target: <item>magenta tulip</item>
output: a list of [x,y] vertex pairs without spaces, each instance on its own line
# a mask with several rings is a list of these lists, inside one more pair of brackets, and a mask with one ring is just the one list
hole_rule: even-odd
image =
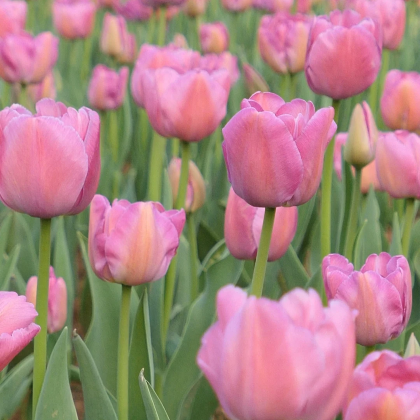
[[220,290],[217,296],[217,309],[218,321],[204,334],[197,358],[197,363],[214,390],[222,407],[230,418],[242,420],[331,420],[340,410],[347,392],[355,361],[355,337],[353,315],[350,309],[343,302],[331,301],[329,308],[323,308],[321,300],[314,290],[295,289],[282,297],[279,302],[264,298],[248,297],[243,290],[230,285]]
[[0,197],[4,204],[16,211],[26,213],[32,216],[46,219],[65,214],[78,214],[88,206],[97,189],[100,173],[100,152],[99,147],[100,121],[97,113],[84,107],[77,111],[51,99],[43,99],[36,104],[37,113],[33,115],[20,105],[15,105],[0,112]]
[[352,309],[357,309],[358,313],[356,320],[356,335],[358,343],[366,346],[370,346],[380,343],[385,343],[401,334],[408,322],[411,314],[412,300],[411,274],[409,264],[404,256],[398,256],[392,257],[384,252],[379,255],[374,254],[369,256],[360,271],[355,271],[352,264],[344,257],[338,254],[331,254],[325,257],[322,264],[323,276],[327,299],[339,299],[345,301]]
[[15,292],[0,291],[0,371],[4,369],[11,360],[39,333],[40,327],[34,323],[37,313],[32,303],[27,302],[25,297],[17,295]]
[[15,0],[16,1],[8,0],[2,0],[0,3],[0,38],[2,38],[8,34],[18,34],[24,30],[26,21],[27,8],[27,4],[25,1]]
[[[50,267],[48,298],[48,309],[47,328],[49,333],[53,333],[59,331],[64,327],[67,317],[67,289],[65,281],[61,277],[57,278],[54,271],[53,267]],[[26,291],[26,297],[27,301],[32,303],[35,307],[36,302],[38,278],[35,275],[28,280]]]
[[347,9],[342,13],[336,10],[328,16],[319,16],[314,19],[309,36],[305,65],[305,73],[309,86],[315,93],[325,95],[337,100],[353,96],[364,91],[375,81],[381,65],[382,41],[380,26],[377,22],[369,18],[362,19],[358,13]]
[[248,100],[242,100],[241,110],[233,116],[223,129],[224,141],[222,145],[229,179],[236,194],[255,207],[279,207],[285,205],[293,206],[305,203],[314,195],[320,184],[325,149],[335,132],[334,111],[332,107],[324,108],[316,112],[312,103],[298,98],[286,104],[281,97],[269,92],[253,94]]
[[201,50],[205,53],[221,53],[227,49],[229,45],[229,33],[226,26],[221,22],[215,22],[211,23],[205,24],[200,25],[199,31]]
[[96,195],[91,203],[88,241],[89,247],[89,259],[92,267],[97,276],[104,280],[132,286],[157,280],[165,275],[169,265],[178,248],[179,240],[185,221],[185,212],[176,210],[165,211],[161,203],[147,202],[139,202],[131,204],[126,200],[114,200],[112,207],[105,196]]

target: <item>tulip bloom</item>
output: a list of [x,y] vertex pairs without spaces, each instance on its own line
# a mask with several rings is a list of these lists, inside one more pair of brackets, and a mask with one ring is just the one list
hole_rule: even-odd
[[358,343],[366,346],[370,346],[380,343],[385,343],[401,334],[408,322],[411,314],[412,300],[411,274],[409,264],[404,256],[398,256],[392,257],[384,252],[379,255],[373,254],[369,256],[365,263],[359,271],[354,271],[353,265],[344,257],[338,254],[331,254],[325,257],[322,264],[323,276],[327,298],[344,300],[351,308],[359,310],[356,320],[356,335]]
[[398,131],[389,133],[382,133],[379,138],[376,151],[377,174],[381,188],[387,192],[392,198],[415,198],[420,199],[420,181],[418,174],[420,163],[420,137],[416,134],[405,131]]
[[140,0],[127,0],[129,1],[121,0],[112,0],[112,6],[116,13],[122,16],[127,20],[134,21],[144,21],[148,20],[152,16],[153,12],[152,8],[143,4]]
[[213,22],[215,23],[202,24],[199,29],[199,33],[201,49],[204,53],[221,53],[227,49],[229,45],[229,33],[226,26],[221,22]]
[[202,56],[199,65],[200,68],[211,72],[218,70],[225,69],[229,72],[231,83],[232,86],[239,79],[240,75],[237,63],[237,57],[232,55],[230,52],[226,51],[219,54],[206,54]]
[[14,0],[16,1],[2,0],[4,1],[0,1],[0,38],[4,37],[8,34],[18,34],[23,31],[25,27],[27,10],[27,5],[25,1]]
[[[229,194],[226,208],[224,230],[226,245],[232,255],[238,259],[255,260],[260,240],[265,209],[251,206],[236,194],[231,187]],[[276,211],[268,256],[268,261],[274,261],[282,257],[287,250],[296,233],[298,217],[298,212],[296,207],[278,207]]]
[[208,2],[208,0],[187,0],[183,3],[182,7],[182,11],[188,16],[191,17],[195,17],[200,16],[205,14]]
[[[56,277],[53,267],[50,266],[48,299],[48,308],[47,329],[50,334],[59,331],[64,327],[67,317],[67,289],[65,281],[61,278]],[[35,275],[28,280],[26,291],[26,297],[27,301],[32,303],[35,307],[36,302],[38,278]]]
[[381,111],[382,117],[386,125],[391,129],[403,129],[411,131],[417,130],[420,126],[420,74],[416,72],[405,72],[398,70],[390,70],[387,74],[381,99]]
[[218,321],[204,334],[197,358],[197,363],[214,390],[222,407],[230,418],[244,420],[331,420],[340,410],[347,392],[354,365],[355,355],[355,337],[353,315],[347,305],[339,301],[331,301],[329,308],[323,308],[320,296],[313,290],[294,289],[276,302],[265,298],[248,297],[243,290],[230,285],[221,289],[217,296],[217,309]]
[[97,276],[104,280],[132,286],[157,280],[164,276],[172,259],[176,252],[179,244],[179,238],[185,223],[185,212],[176,210],[165,211],[161,203],[147,202],[137,202],[132,204],[125,200],[114,200],[112,207],[106,197],[96,194],[91,205],[90,214],[88,243],[89,247],[89,259],[92,267]]
[[26,213],[32,216],[46,219],[65,214],[78,214],[88,206],[98,186],[100,171],[100,152],[99,147],[100,121],[97,113],[84,107],[77,111],[51,99],[43,99],[36,104],[37,113],[33,115],[20,105],[15,105],[0,112],[0,197],[4,204],[16,211]]
[[52,70],[44,78],[41,82],[36,84],[32,84],[28,86],[28,93],[34,103],[39,101],[44,98],[48,98],[55,99],[56,97],[55,79]]
[[61,36],[67,39],[74,39],[85,38],[91,35],[94,28],[96,8],[96,5],[88,0],[86,1],[71,2],[71,1],[56,0],[54,1],[52,10],[54,27]]
[[386,350],[370,353],[354,371],[348,398],[343,413],[343,420],[364,420],[368,418],[374,420],[415,420],[420,418],[420,356],[414,356],[404,359],[396,353]]
[[358,13],[347,9],[342,13],[336,10],[328,16],[322,16],[314,18],[309,36],[305,65],[305,73],[309,86],[315,93],[325,95],[337,100],[353,96],[364,91],[375,81],[381,65],[382,41],[380,26],[377,22],[369,18],[362,19]]
[[334,111],[332,107],[324,108],[316,112],[312,103],[300,99],[296,99],[288,103],[274,93],[257,93],[242,101],[241,109],[226,125],[223,130],[224,141],[222,145],[229,179],[236,194],[255,207],[279,207],[284,205],[293,206],[302,204],[310,200],[317,190],[320,183],[325,149],[335,132]]
[[123,104],[126,92],[129,73],[128,67],[124,67],[120,69],[119,73],[103,65],[99,64],[93,70],[92,77],[89,84],[88,93],[88,98],[90,105],[100,110],[110,110],[119,108]]
[[34,323],[37,313],[32,303],[27,302],[25,297],[17,295],[15,292],[0,291],[0,371],[4,369],[15,356],[39,333],[40,327]]
[[58,39],[49,32],[44,32],[34,37],[27,33],[23,32],[19,34],[10,34],[0,40],[0,77],[9,83],[20,83],[25,84],[41,82],[45,76],[49,73],[57,61],[58,53]]
[[258,42],[260,54],[265,62],[276,72],[284,74],[289,73],[296,73],[304,70],[306,52],[311,19],[304,15],[291,15],[281,12],[274,15],[267,15],[262,17],[258,31]]

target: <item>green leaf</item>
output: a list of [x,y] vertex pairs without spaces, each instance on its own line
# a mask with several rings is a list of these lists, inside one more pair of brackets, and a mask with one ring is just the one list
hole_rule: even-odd
[[401,255],[403,254],[401,242],[401,232],[399,222],[398,214],[395,212],[393,218],[392,239],[389,253],[393,256],[397,255]]
[[54,348],[49,361],[43,385],[41,391],[35,416],[35,420],[46,420],[50,419],[57,420],[76,420],[78,419],[71,392],[68,375],[67,352],[67,337],[68,333],[67,328],[64,328]]
[[5,255],[3,259],[1,256],[2,262],[0,268],[0,290],[10,290],[10,284],[9,282],[11,277],[15,270],[16,266],[20,253],[20,249],[21,249],[20,245],[16,245],[9,256]]
[[169,420],[169,418],[162,403],[159,399],[155,392],[148,381],[144,377],[142,370],[139,377],[139,383],[144,404],[147,417],[147,420]]
[[311,288],[316,290],[321,297],[323,296],[324,292],[324,286],[321,267],[319,267],[307,284],[306,283],[305,289],[307,289]]
[[83,391],[83,395],[85,414],[84,420],[117,420],[116,414],[110,401],[94,361],[86,345],[76,332],[73,337],[73,343],[77,359],[80,369],[80,374]]
[[352,174],[351,167],[344,159],[342,153],[342,201],[343,205],[341,208],[339,223],[341,227],[339,231],[339,245],[338,252],[343,254],[344,252],[345,244],[347,233],[348,222],[350,214],[352,194],[352,191],[354,183],[354,179]]
[[235,284],[241,273],[243,266],[243,261],[237,260],[231,256],[227,257],[211,266],[206,274],[206,286],[204,291],[195,302],[191,306],[182,338],[181,343],[170,362],[164,377],[163,400],[169,416],[171,419],[176,420],[180,414],[185,399],[197,380],[200,376],[200,371],[195,362],[197,353],[199,349],[202,336],[214,320],[216,294],[220,288],[230,283]]
[[299,250],[306,235],[308,230],[308,226],[310,222],[313,211],[315,207],[316,199],[315,195],[310,201],[298,207],[298,223],[295,236],[294,237],[292,243],[294,249]]
[[203,375],[198,381],[195,388],[195,391],[191,409],[188,417],[184,417],[193,420],[206,420],[211,419],[213,415],[219,404],[218,400],[206,378]]
[[6,252],[6,248],[12,221],[13,216],[12,212],[9,212],[3,220],[0,227],[0,257]]
[[300,287],[304,288],[310,279],[306,271],[292,246],[289,246],[287,251],[279,261],[279,262],[283,277],[284,277],[287,284],[289,290],[295,287]]

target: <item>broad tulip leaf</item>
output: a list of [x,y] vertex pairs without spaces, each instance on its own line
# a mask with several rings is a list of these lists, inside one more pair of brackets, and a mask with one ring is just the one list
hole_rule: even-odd
[[20,245],[16,245],[9,256],[0,256],[2,260],[0,267],[0,290],[10,290],[10,284],[9,282],[11,277],[15,270],[16,266],[20,253],[21,248]]
[[348,222],[350,214],[351,203],[352,195],[352,191],[354,183],[354,179],[351,170],[351,166],[346,162],[342,155],[342,179],[341,183],[342,197],[342,204],[339,222],[341,227],[339,234],[338,252],[342,254],[344,253],[345,243],[347,234]]
[[7,212],[6,216],[3,220],[0,226],[0,256],[4,255],[6,252],[6,248],[10,230],[12,222],[13,214],[12,212]]
[[306,271],[292,246],[289,246],[287,251],[279,261],[280,267],[284,278],[288,286],[289,290],[295,287],[300,287],[304,288],[310,279]]
[[393,256],[397,255],[401,255],[403,254],[401,241],[401,233],[398,215],[395,211],[393,219],[392,238],[390,249],[389,253]]
[[296,233],[293,239],[292,244],[295,250],[299,250],[304,240],[308,233],[310,233],[308,227],[310,223],[315,206],[316,200],[316,195],[311,200],[304,204],[298,207],[298,223]]
[[54,348],[49,361],[43,385],[41,391],[35,415],[35,420],[76,420],[78,419],[72,396],[69,382],[67,358],[67,337],[68,333],[67,328],[64,328]]
[[190,411],[188,418],[191,420],[206,420],[211,419],[219,404],[219,402],[210,385],[205,377],[201,376],[197,382],[194,391],[193,398]]
[[141,370],[139,378],[139,383],[143,400],[146,413],[147,417],[147,420],[169,420],[168,415],[162,403],[149,383],[145,378]]
[[83,395],[85,414],[84,420],[117,420],[117,417],[95,364],[94,360],[87,347],[79,335],[75,334],[73,337],[73,343],[77,359],[80,369],[80,374],[83,391]]

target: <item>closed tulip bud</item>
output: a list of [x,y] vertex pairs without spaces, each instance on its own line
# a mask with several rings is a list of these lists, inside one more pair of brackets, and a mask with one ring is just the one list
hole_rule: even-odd
[[[64,327],[67,317],[67,289],[65,281],[61,278],[56,277],[53,267],[50,267],[48,297],[48,306],[47,329],[50,334],[59,331]],[[35,307],[36,303],[38,277],[34,276],[28,280],[26,291],[26,297],[27,301],[32,303]]]
[[332,420],[340,410],[347,393],[355,361],[355,338],[353,314],[345,303],[338,301],[330,302],[329,308],[323,308],[320,296],[313,290],[294,289],[275,302],[266,298],[247,297],[244,291],[229,284],[219,291],[217,297],[217,322],[209,328],[202,338],[197,362],[216,394],[222,407],[231,419],[269,420],[273,419],[304,420]]
[[205,14],[208,2],[208,0],[187,0],[183,3],[182,7],[182,11],[188,16],[191,17],[195,17],[200,16]]
[[151,7],[144,5],[141,1],[137,0],[127,0],[129,1],[121,0],[112,0],[112,7],[116,13],[122,16],[127,20],[134,21],[144,21],[149,20],[153,13],[153,9]]
[[377,127],[369,106],[365,101],[363,105],[357,104],[354,109],[351,118],[347,140],[344,146],[344,159],[350,164],[359,168],[363,167],[370,163],[375,158],[375,148],[378,136],[378,132]]
[[2,371],[9,363],[40,331],[40,327],[33,322],[38,314],[35,309],[32,303],[26,301],[25,296],[19,296],[16,292],[0,291],[0,371]]
[[269,92],[269,87],[267,83],[260,73],[255,70],[250,64],[244,63],[242,66],[244,74],[245,84],[246,89],[249,96],[250,96],[259,91],[264,92]]
[[174,34],[174,35],[172,43],[170,45],[176,48],[188,49],[188,43],[184,35],[180,33],[179,33]]
[[56,0],[53,4],[53,24],[58,33],[63,37],[67,39],[82,39],[90,36],[94,28],[96,8],[96,5],[88,0],[86,1],[71,2],[71,1]]
[[222,0],[221,2],[224,9],[225,9],[232,12],[240,12],[244,11],[248,9],[252,6],[252,0]]
[[408,322],[410,317],[412,304],[411,274],[409,264],[404,256],[398,256],[392,257],[384,252],[378,255],[374,254],[369,256],[360,271],[354,271],[353,265],[343,256],[336,254],[331,254],[325,257],[322,264],[322,270],[327,299],[340,299],[346,302],[352,309],[356,309],[358,313],[356,320],[356,336],[358,344],[370,346],[380,343],[385,343],[401,334]]
[[4,204],[16,211],[28,214],[32,216],[46,219],[65,214],[78,214],[88,206],[98,186],[100,171],[100,152],[99,147],[100,121],[97,113],[84,107],[77,111],[51,99],[43,99],[36,104],[37,113],[34,115],[18,104],[0,111],[0,197]]
[[344,408],[343,414],[343,420],[415,420],[420,418],[420,356],[414,356],[404,359],[396,353],[385,350],[370,353],[355,369],[353,375],[347,401]]
[[8,34],[18,34],[24,30],[26,21],[27,7],[27,3],[24,1],[15,0],[17,1],[2,0],[4,1],[0,1],[0,38],[2,38]]
[[393,130],[400,129],[411,131],[416,130],[420,128],[420,74],[416,72],[405,72],[398,70],[392,70],[387,73],[380,103],[382,117],[386,126]]
[[32,84],[28,86],[28,93],[34,103],[35,103],[44,98],[48,98],[55,99],[56,97],[56,92],[54,76],[51,70],[44,78],[41,82],[36,84]]
[[104,196],[96,195],[92,201],[90,212],[88,248],[91,266],[98,277],[104,280],[132,286],[157,280],[165,275],[169,265],[178,248],[180,236],[185,223],[185,212],[176,210],[166,211],[160,203],[148,202],[137,202],[132,204],[125,200],[114,200],[112,206]]
[[[204,205],[206,193],[205,184],[204,180],[200,171],[194,162],[190,160],[189,163],[189,170],[187,192],[184,208],[187,213],[191,212],[192,213],[196,211]],[[177,158],[172,159],[168,168],[168,175],[171,186],[173,198],[174,204],[178,195],[179,183],[181,168],[181,159]]]
[[304,15],[289,15],[288,13],[280,12],[275,15],[268,15],[262,17],[258,31],[258,42],[260,54],[265,62],[276,72],[284,74],[289,73],[296,73],[304,70],[306,52],[311,21],[311,19]]
[[420,180],[418,176],[420,162],[417,159],[420,153],[420,137],[416,134],[405,131],[395,131],[397,132],[383,133],[380,134],[376,150],[377,175],[382,189],[388,193],[392,198],[415,198],[420,199]]
[[[238,259],[255,260],[260,240],[265,209],[251,206],[234,193],[232,187],[229,193],[225,216],[224,233],[227,247],[232,255]],[[268,256],[268,261],[274,261],[282,257],[286,252],[296,232],[298,216],[298,212],[296,207],[280,207],[276,209],[273,229]]]
[[41,82],[44,78],[51,70],[57,61],[58,53],[58,39],[49,32],[44,32],[34,37],[27,33],[11,34],[0,40],[0,77],[9,83],[20,83],[25,84]]
[[382,43],[381,31],[378,23],[370,18],[363,19],[356,11],[346,10],[342,13],[336,9],[328,16],[321,16],[314,18],[309,36],[305,65],[305,73],[309,87],[317,94],[325,95],[337,100],[350,97],[362,92],[370,86],[376,78],[381,65]]
[[225,25],[221,22],[214,22],[200,25],[199,31],[201,50],[205,53],[214,53],[218,54],[228,49],[229,43],[229,33]]
[[92,78],[91,78],[88,89],[88,99],[91,106],[100,110],[111,110],[119,108],[123,104],[126,92],[129,73],[128,67],[121,68],[119,72],[117,72],[103,65],[99,64],[93,70]]
[[236,194],[255,207],[279,207],[284,205],[293,206],[302,204],[310,200],[318,188],[320,182],[325,149],[335,132],[334,111],[332,107],[320,109],[316,112],[313,104],[298,98],[288,103],[273,93],[255,93],[247,100],[242,101],[241,110],[233,116],[223,129],[224,141],[222,145],[230,182]]

